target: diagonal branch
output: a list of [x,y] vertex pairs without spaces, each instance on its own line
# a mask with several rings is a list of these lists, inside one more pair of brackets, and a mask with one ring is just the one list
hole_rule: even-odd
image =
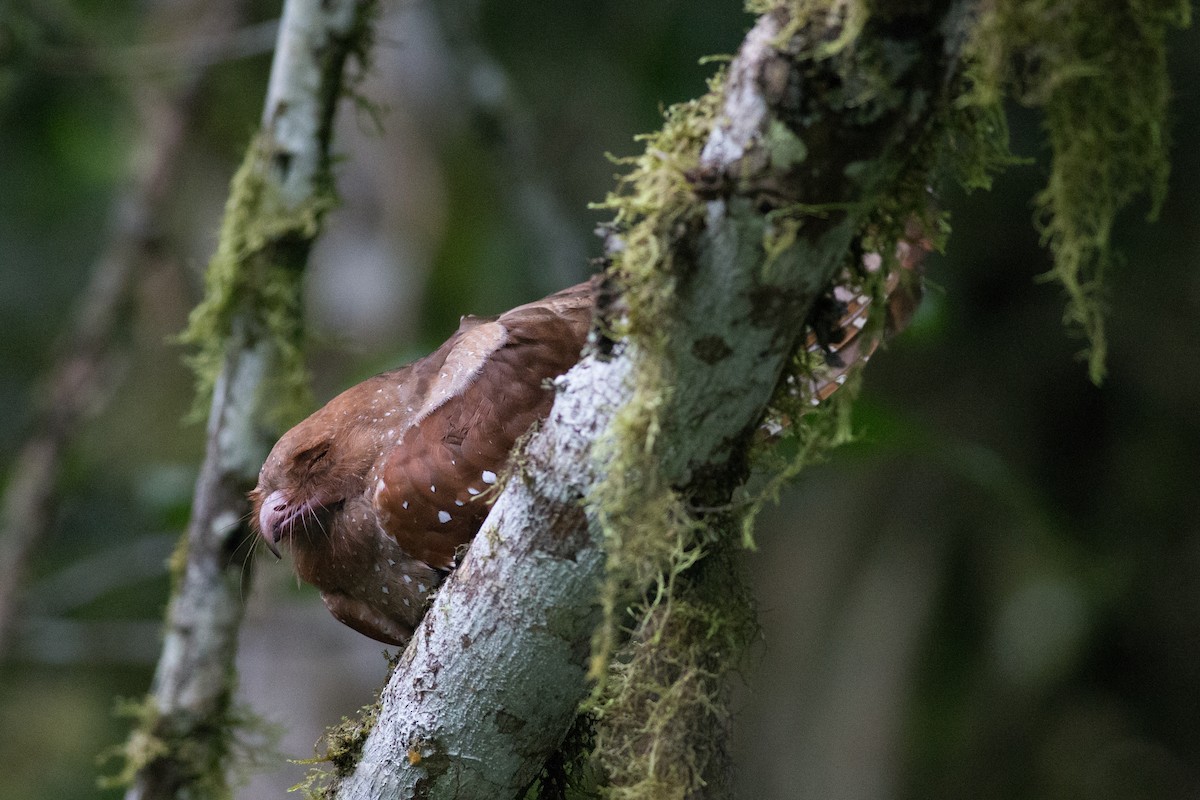
[[614,531],[654,538],[668,523],[653,517],[652,485],[720,502],[742,481],[749,440],[796,346],[809,310],[840,269],[852,261],[852,246],[886,206],[905,214],[918,207],[931,162],[926,145],[946,110],[947,89],[957,75],[960,41],[949,34],[972,5],[964,0],[861,20],[853,2],[803,3],[765,13],[747,36],[721,91],[673,114],[667,132],[653,138],[622,199],[610,252],[623,296],[602,311],[605,331],[627,334],[616,343],[597,337],[583,361],[562,379],[552,414],[518,459],[517,468],[462,565],[438,594],[381,698],[377,721],[363,746],[361,760],[334,786],[338,798],[519,796],[560,743],[584,695],[609,543]]

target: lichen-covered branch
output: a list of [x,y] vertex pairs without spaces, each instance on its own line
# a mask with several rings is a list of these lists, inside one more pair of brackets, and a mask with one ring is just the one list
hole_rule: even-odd
[[278,391],[293,392],[301,384],[299,283],[308,252],[331,201],[330,142],[333,115],[345,88],[347,63],[365,52],[373,3],[368,0],[290,0],[285,5],[261,130],[234,180],[217,251],[208,271],[206,300],[195,310],[183,340],[200,348],[195,361],[203,392],[211,392],[206,455],[195,490],[191,522],[175,562],[175,585],[153,691],[139,712],[141,723],[126,745],[128,800],[224,795],[233,740],[233,660],[242,612],[243,564],[231,556],[247,534],[247,493],[272,440],[271,418],[279,406]]
[[[811,307],[840,269],[855,268],[854,243],[889,252],[907,218],[924,213],[924,194],[959,68],[956,27],[970,3],[913,4],[917,10],[866,16],[857,2],[785,4],[760,16],[722,82],[697,102],[673,110],[609,203],[616,213],[609,249],[617,297],[603,307],[600,330],[584,360],[560,381],[558,398],[546,423],[530,441],[460,570],[444,585],[390,681],[358,764],[335,781],[334,794],[344,800],[389,797],[515,797],[528,787],[561,740],[587,691],[587,675],[603,675],[614,637],[602,635],[591,662],[595,624],[611,633],[616,613],[656,579],[668,596],[670,582],[704,557],[716,534],[693,508],[721,504],[745,478],[752,436],[789,365]],[[635,784],[649,771],[680,767],[664,758],[644,760],[621,777],[624,796],[661,796]],[[681,798],[700,790],[710,765],[698,763],[677,773],[672,789]],[[646,631],[695,628],[658,605]],[[721,669],[698,664],[718,678]]]

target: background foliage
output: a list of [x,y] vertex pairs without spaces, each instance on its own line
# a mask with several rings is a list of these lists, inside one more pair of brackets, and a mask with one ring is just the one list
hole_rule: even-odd
[[[1113,237],[1124,257],[1109,269],[1108,380],[1096,389],[1062,325],[1062,291],[1035,279],[1050,267],[1032,223],[1031,199],[1046,182],[1041,118],[1012,109],[1013,150],[1033,162],[1009,170],[989,193],[944,195],[954,228],[946,254],[930,263],[931,292],[912,330],[872,362],[855,418],[860,440],[808,474],[762,522],[749,567],[759,595],[764,633],[739,703],[739,797],[1176,797],[1200,790],[1200,725],[1193,708],[1200,685],[1200,523],[1193,486],[1200,457],[1200,271],[1200,159],[1188,133],[1200,126],[1200,42],[1194,29],[1169,39],[1175,83],[1173,173],[1158,223],[1144,223],[1145,206],[1119,218]],[[430,349],[455,326],[459,314],[495,312],[582,277],[600,245],[588,232],[603,216],[586,208],[610,189],[614,168],[602,155],[637,153],[632,135],[658,127],[660,105],[699,95],[712,68],[696,60],[733,49],[751,20],[728,0],[533,2],[454,1],[386,6],[375,73],[362,88],[380,113],[346,109],[339,132],[341,205],[316,256],[307,299],[316,397]],[[155,264],[141,275],[120,319],[120,379],[68,453],[51,531],[30,562],[16,636],[0,668],[0,759],[9,769],[0,797],[95,797],[96,755],[124,737],[114,698],[140,696],[149,684],[168,581],[164,562],[186,517],[203,430],[184,422],[192,386],[171,338],[196,300],[228,183],[260,111],[269,56],[262,53],[217,62],[206,78]],[[10,0],[0,8],[0,453],[14,453],[33,422],[32,411],[126,187],[138,128],[133,87],[174,82],[189,29],[180,3]],[[240,665],[242,699],[286,730],[279,749],[305,758],[322,727],[367,701],[386,669],[377,646],[337,625],[286,567],[262,558],[248,605]],[[304,770],[286,765],[243,789],[244,797],[275,796]],[[276,3],[250,2],[245,25],[271,19]]]

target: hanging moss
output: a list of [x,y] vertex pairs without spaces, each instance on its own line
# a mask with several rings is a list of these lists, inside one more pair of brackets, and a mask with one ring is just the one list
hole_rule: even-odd
[[[749,591],[742,577],[731,528],[727,528],[712,552],[694,567],[671,577],[665,600],[643,606],[630,641],[613,664],[608,695],[593,708],[597,719],[596,761],[607,781],[607,796],[624,800],[683,800],[703,788],[714,797],[730,795],[728,753],[731,713],[728,701],[731,675],[738,667],[757,629]],[[734,520],[726,518],[711,525],[723,528]]]
[[994,105],[1005,94],[1028,106],[1042,110],[1051,156],[1047,187],[1035,197],[1035,221],[1056,262],[1050,276],[1060,282],[1068,295],[1065,323],[1088,338],[1086,356],[1092,381],[1100,382],[1104,374],[1106,347],[1104,274],[1114,261],[1111,237],[1115,217],[1141,195],[1149,198],[1149,218],[1154,219],[1165,195],[1169,173],[1167,108],[1170,92],[1165,49],[1166,31],[1190,24],[1190,3],[1185,0],[998,0],[987,5],[973,41],[977,96]]

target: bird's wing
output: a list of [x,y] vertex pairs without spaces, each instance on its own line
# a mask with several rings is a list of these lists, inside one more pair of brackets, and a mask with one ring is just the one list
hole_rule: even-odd
[[413,557],[441,570],[454,566],[456,548],[472,539],[487,512],[488,489],[498,481],[515,441],[548,412],[554,396],[546,381],[567,371],[578,359],[591,322],[593,300],[589,283],[509,311],[492,321],[472,321],[468,329],[460,330],[435,373],[423,376],[420,362],[414,365],[415,379],[427,381],[428,389],[417,419],[398,444],[385,454],[373,498],[382,529]]

